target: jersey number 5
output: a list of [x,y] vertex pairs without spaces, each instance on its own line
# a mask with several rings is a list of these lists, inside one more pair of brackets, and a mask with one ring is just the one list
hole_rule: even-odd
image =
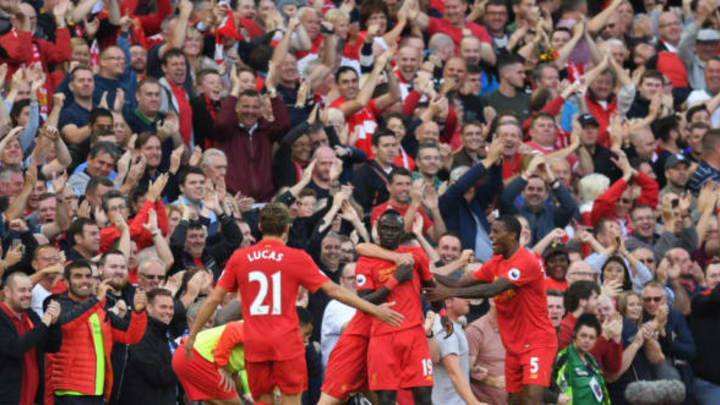
[[[259,282],[259,287],[258,294],[251,304],[249,311],[251,315],[267,315],[270,311],[269,306],[263,304],[268,293],[268,280],[265,274],[259,271],[251,271],[248,275],[249,282]],[[279,271],[270,276],[272,283],[272,315],[279,315],[282,313],[281,286],[281,272]]]

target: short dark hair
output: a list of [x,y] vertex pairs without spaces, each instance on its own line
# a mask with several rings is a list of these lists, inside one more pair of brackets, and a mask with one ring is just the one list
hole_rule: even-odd
[[516,54],[510,54],[499,57],[497,63],[497,68],[498,72],[512,65],[518,64],[524,64],[524,58]]
[[182,50],[175,48],[173,48],[164,53],[164,54],[161,59],[161,62],[162,66],[167,66],[168,62],[171,58],[178,57],[182,57],[187,63],[187,58]]
[[102,185],[106,187],[114,187],[114,184],[112,180],[105,176],[95,176],[90,179],[86,187],[86,194],[92,191],[92,192],[96,191],[99,185]]
[[92,266],[91,262],[85,259],[78,259],[65,266],[64,271],[64,278],[69,281],[72,269],[83,268],[87,268],[92,272]]
[[580,328],[584,326],[592,328],[596,331],[596,336],[599,337],[601,332],[601,326],[599,321],[595,315],[591,314],[583,314],[579,316],[573,329],[573,339],[577,333],[580,329]]
[[439,151],[439,145],[433,142],[424,142],[419,145],[416,152],[415,159],[418,160],[422,151],[425,149],[435,149]]
[[546,294],[549,298],[550,296],[554,297],[564,297],[564,292],[560,290],[552,288],[546,290]]
[[389,136],[396,137],[395,133],[391,130],[387,128],[383,127],[381,127],[373,134],[371,144],[372,142],[372,146],[378,146],[381,138]]
[[201,175],[204,177],[206,177],[205,173],[201,168],[193,166],[189,166],[182,171],[180,176],[179,177],[179,185],[184,185],[185,182],[190,174],[196,174]]
[[85,65],[78,65],[73,68],[69,74],[69,77],[70,75],[69,81],[73,81],[75,78],[76,73],[80,71],[89,71],[93,77],[94,80],[94,74],[92,70],[89,66]]
[[652,70],[647,70],[641,75],[638,86],[639,85],[640,85],[647,79],[653,79],[660,80],[661,83],[664,83],[664,75],[660,72],[656,70]]
[[403,176],[412,177],[411,173],[405,168],[403,167],[395,167],[391,172],[388,177],[388,184],[392,184],[395,178],[399,176]]
[[128,206],[128,198],[126,194],[117,190],[111,190],[102,196],[101,202],[103,210],[107,213],[109,212],[109,200],[117,198],[122,198]]
[[704,111],[709,112],[705,103],[700,103],[702,104],[695,105],[687,109],[686,114],[686,120],[688,123],[691,122],[692,118],[697,112]]
[[243,97],[260,97],[260,93],[253,89],[246,89],[241,92],[238,97],[238,100]]
[[674,115],[670,115],[656,120],[651,123],[651,130],[656,139],[660,139],[664,142],[670,141],[670,135],[672,131],[679,131],[679,128],[676,117]]
[[347,66],[340,66],[336,72],[335,75],[335,82],[338,83],[340,76],[344,73],[348,72],[348,71],[352,72],[357,76],[358,76],[357,72],[353,67]]
[[111,111],[105,108],[99,107],[97,107],[91,110],[89,117],[89,122],[92,126],[97,120],[97,119],[102,117],[109,118],[114,121],[114,119]]
[[90,160],[91,159],[96,158],[99,154],[104,153],[109,154],[113,160],[117,160],[117,153],[118,149],[117,146],[112,143],[108,142],[98,142],[91,148],[88,156]]
[[124,253],[121,251],[117,249],[109,249],[102,254],[100,258],[99,263],[100,266],[104,266],[106,262],[108,257],[112,255],[119,255],[125,257]]
[[314,320],[311,312],[305,308],[297,305],[296,309],[299,322],[299,325],[314,325]]
[[146,77],[139,81],[137,85],[136,90],[138,91],[146,84],[151,84],[159,86],[161,86],[159,80],[156,78],[150,76],[146,76]]
[[172,293],[168,290],[164,288],[154,288],[147,292],[147,299],[148,303],[150,303],[154,302],[155,298],[159,296],[164,296],[168,297],[173,298]]
[[539,111],[531,118],[530,127],[532,128],[539,119],[549,119],[553,121],[554,123],[555,119],[554,116],[548,112],[544,111]]
[[74,246],[76,243],[74,237],[77,235],[81,235],[82,237],[84,226],[97,226],[97,224],[93,221],[88,218],[78,218],[71,224],[69,230],[68,228],[67,237]]
[[285,230],[290,222],[290,217],[288,209],[286,205],[282,203],[267,203],[260,211],[260,225],[263,235],[280,236],[284,234]]
[[572,312],[577,309],[581,300],[586,300],[591,297],[593,292],[599,295],[600,293],[600,288],[596,283],[588,280],[581,280],[575,282],[569,286],[565,294],[565,307],[568,312]]
[[496,219],[495,222],[499,222],[503,224],[505,228],[508,232],[516,234],[516,240],[520,241],[519,240],[522,231],[522,227],[519,221],[515,216],[511,215],[502,215]]
[[159,136],[154,132],[148,131],[144,131],[139,134],[135,142],[134,149],[138,149],[145,145],[151,138],[156,137],[159,141]]

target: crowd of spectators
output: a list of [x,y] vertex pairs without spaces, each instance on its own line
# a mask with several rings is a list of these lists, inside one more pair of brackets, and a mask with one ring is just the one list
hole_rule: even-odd
[[[480,267],[493,253],[489,224],[500,215],[516,215],[523,227],[520,244],[544,262],[549,313],[562,350],[576,339],[578,329],[598,329],[587,368],[603,376],[606,397],[576,394],[576,403],[633,403],[625,389],[634,382],[682,383],[686,404],[718,404],[720,391],[720,163],[720,6],[717,0],[427,0],[0,0],[0,221],[2,292],[0,319],[0,404],[175,404],[184,401],[171,365],[172,354],[234,251],[260,240],[258,209],[271,200],[287,204],[293,217],[287,245],[307,251],[320,269],[337,284],[353,289],[358,244],[376,241],[376,220],[389,208],[404,216],[406,231],[425,250],[434,273],[457,278]],[[435,366],[434,404],[506,404],[503,348],[492,301],[454,298],[444,301],[456,333],[447,338],[438,322],[432,341]],[[309,381],[303,404],[316,404],[329,353],[355,311],[319,292],[301,291],[298,305],[304,325]],[[230,296],[213,317],[216,326],[239,318],[239,302]],[[568,390],[559,367],[555,367],[560,389]],[[412,396],[400,394],[398,403],[412,403]],[[239,400],[252,403],[247,391]]]

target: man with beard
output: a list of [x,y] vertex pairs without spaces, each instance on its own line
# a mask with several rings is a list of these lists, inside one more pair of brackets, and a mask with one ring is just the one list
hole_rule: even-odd
[[[682,154],[674,154],[667,157],[664,165],[664,169],[666,184],[660,191],[659,196],[661,198],[668,193],[673,193],[677,195],[683,195],[687,190],[687,186],[691,173],[689,170],[691,165],[691,161]],[[695,208],[696,199],[693,195],[691,206],[691,210]]]
[[60,314],[60,306],[57,301],[51,301],[40,315],[31,310],[31,297],[32,283],[25,273],[16,272],[10,274],[3,283],[3,299],[0,305],[0,344],[3,348],[0,358],[2,365],[0,372],[2,379],[0,386],[0,394],[3,402],[24,405],[30,405],[37,402],[36,398],[42,398],[45,379],[40,372],[44,372],[44,352],[57,352],[60,346],[60,329],[53,327]]
[[[500,208],[506,214],[514,214],[518,213],[527,219],[532,232],[531,244],[534,244],[555,228],[564,228],[569,222],[572,215],[577,209],[577,204],[572,196],[558,178],[554,176],[543,156],[539,155],[532,159],[526,172],[509,183],[502,194]],[[546,203],[551,192],[558,205]],[[523,205],[516,205],[515,200],[522,193]]]
[[[429,236],[433,240],[437,240],[440,235],[445,232],[445,226],[441,216],[437,204],[433,210],[433,217],[431,220],[422,207],[423,193],[424,185],[412,184],[411,175],[405,168],[396,168],[390,173],[388,187],[389,197],[388,201],[373,208],[370,220],[371,226],[375,226],[378,218],[387,210],[391,209],[396,211],[403,215],[406,223],[413,223],[417,214],[422,217],[423,225],[422,229],[424,234]],[[439,224],[436,228],[435,219],[440,219]],[[411,230],[406,227],[406,231]]]
[[657,158],[652,165],[657,178],[657,182],[661,190],[666,184],[665,172],[667,159],[673,155],[681,155],[687,144],[683,139],[677,122],[675,116],[669,116],[656,120],[651,127],[653,134],[658,140]]
[[79,258],[90,259],[98,253],[100,246],[100,235],[98,225],[93,221],[86,218],[79,218],[71,224],[67,234],[67,239],[73,244],[71,249],[66,253],[67,259],[71,261]]
[[[147,298],[143,291],[138,291],[134,296],[132,310],[128,311],[129,321],[120,318],[112,312],[105,309],[107,293],[111,287],[111,280],[107,279],[100,283],[95,294],[91,265],[88,261],[80,259],[65,267],[64,278],[69,290],[56,297],[62,308],[58,323],[62,328],[62,344],[58,353],[47,356],[49,360],[47,375],[49,375],[48,386],[53,388],[54,404],[103,404],[109,400],[113,384],[113,367],[111,367],[110,351],[115,343],[135,344],[141,340],[147,326],[147,316],[145,310]],[[92,342],[103,342],[96,345]]]
[[[560,324],[558,336],[561,348],[568,346],[572,341],[572,333],[579,318],[584,314],[596,315],[598,311],[598,300],[600,289],[597,284],[591,281],[582,280],[572,284],[565,293],[565,301],[567,305],[567,314]],[[622,363],[622,354],[623,348],[621,339],[622,335],[622,318],[617,315],[604,320],[602,327],[602,333],[592,351],[593,355],[598,362],[601,369],[608,373],[615,373],[620,370]]]
[[498,62],[499,86],[495,92],[489,94],[483,98],[484,104],[492,107],[499,113],[507,111],[513,111],[517,112],[519,121],[524,122],[530,114],[530,96],[524,91],[525,83],[525,74],[522,57],[511,55],[505,57],[501,57]]
[[148,318],[147,329],[142,339],[138,344],[132,345],[128,348],[127,366],[125,370],[120,403],[129,405],[142,403],[169,404],[174,404],[177,396],[177,379],[171,365],[172,360],[171,345],[168,329],[173,318],[174,308],[173,298],[170,291],[160,288],[155,288],[148,291],[147,296],[147,310]]

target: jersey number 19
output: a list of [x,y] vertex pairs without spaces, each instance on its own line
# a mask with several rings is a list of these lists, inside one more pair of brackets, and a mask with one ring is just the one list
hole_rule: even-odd
[[[251,271],[248,275],[249,282],[259,282],[259,288],[258,293],[250,307],[250,315],[267,315],[271,312],[269,306],[263,304],[268,293],[268,278],[263,272],[257,271]],[[280,315],[282,311],[281,278],[281,272],[279,271],[270,276],[272,283],[272,315]]]

